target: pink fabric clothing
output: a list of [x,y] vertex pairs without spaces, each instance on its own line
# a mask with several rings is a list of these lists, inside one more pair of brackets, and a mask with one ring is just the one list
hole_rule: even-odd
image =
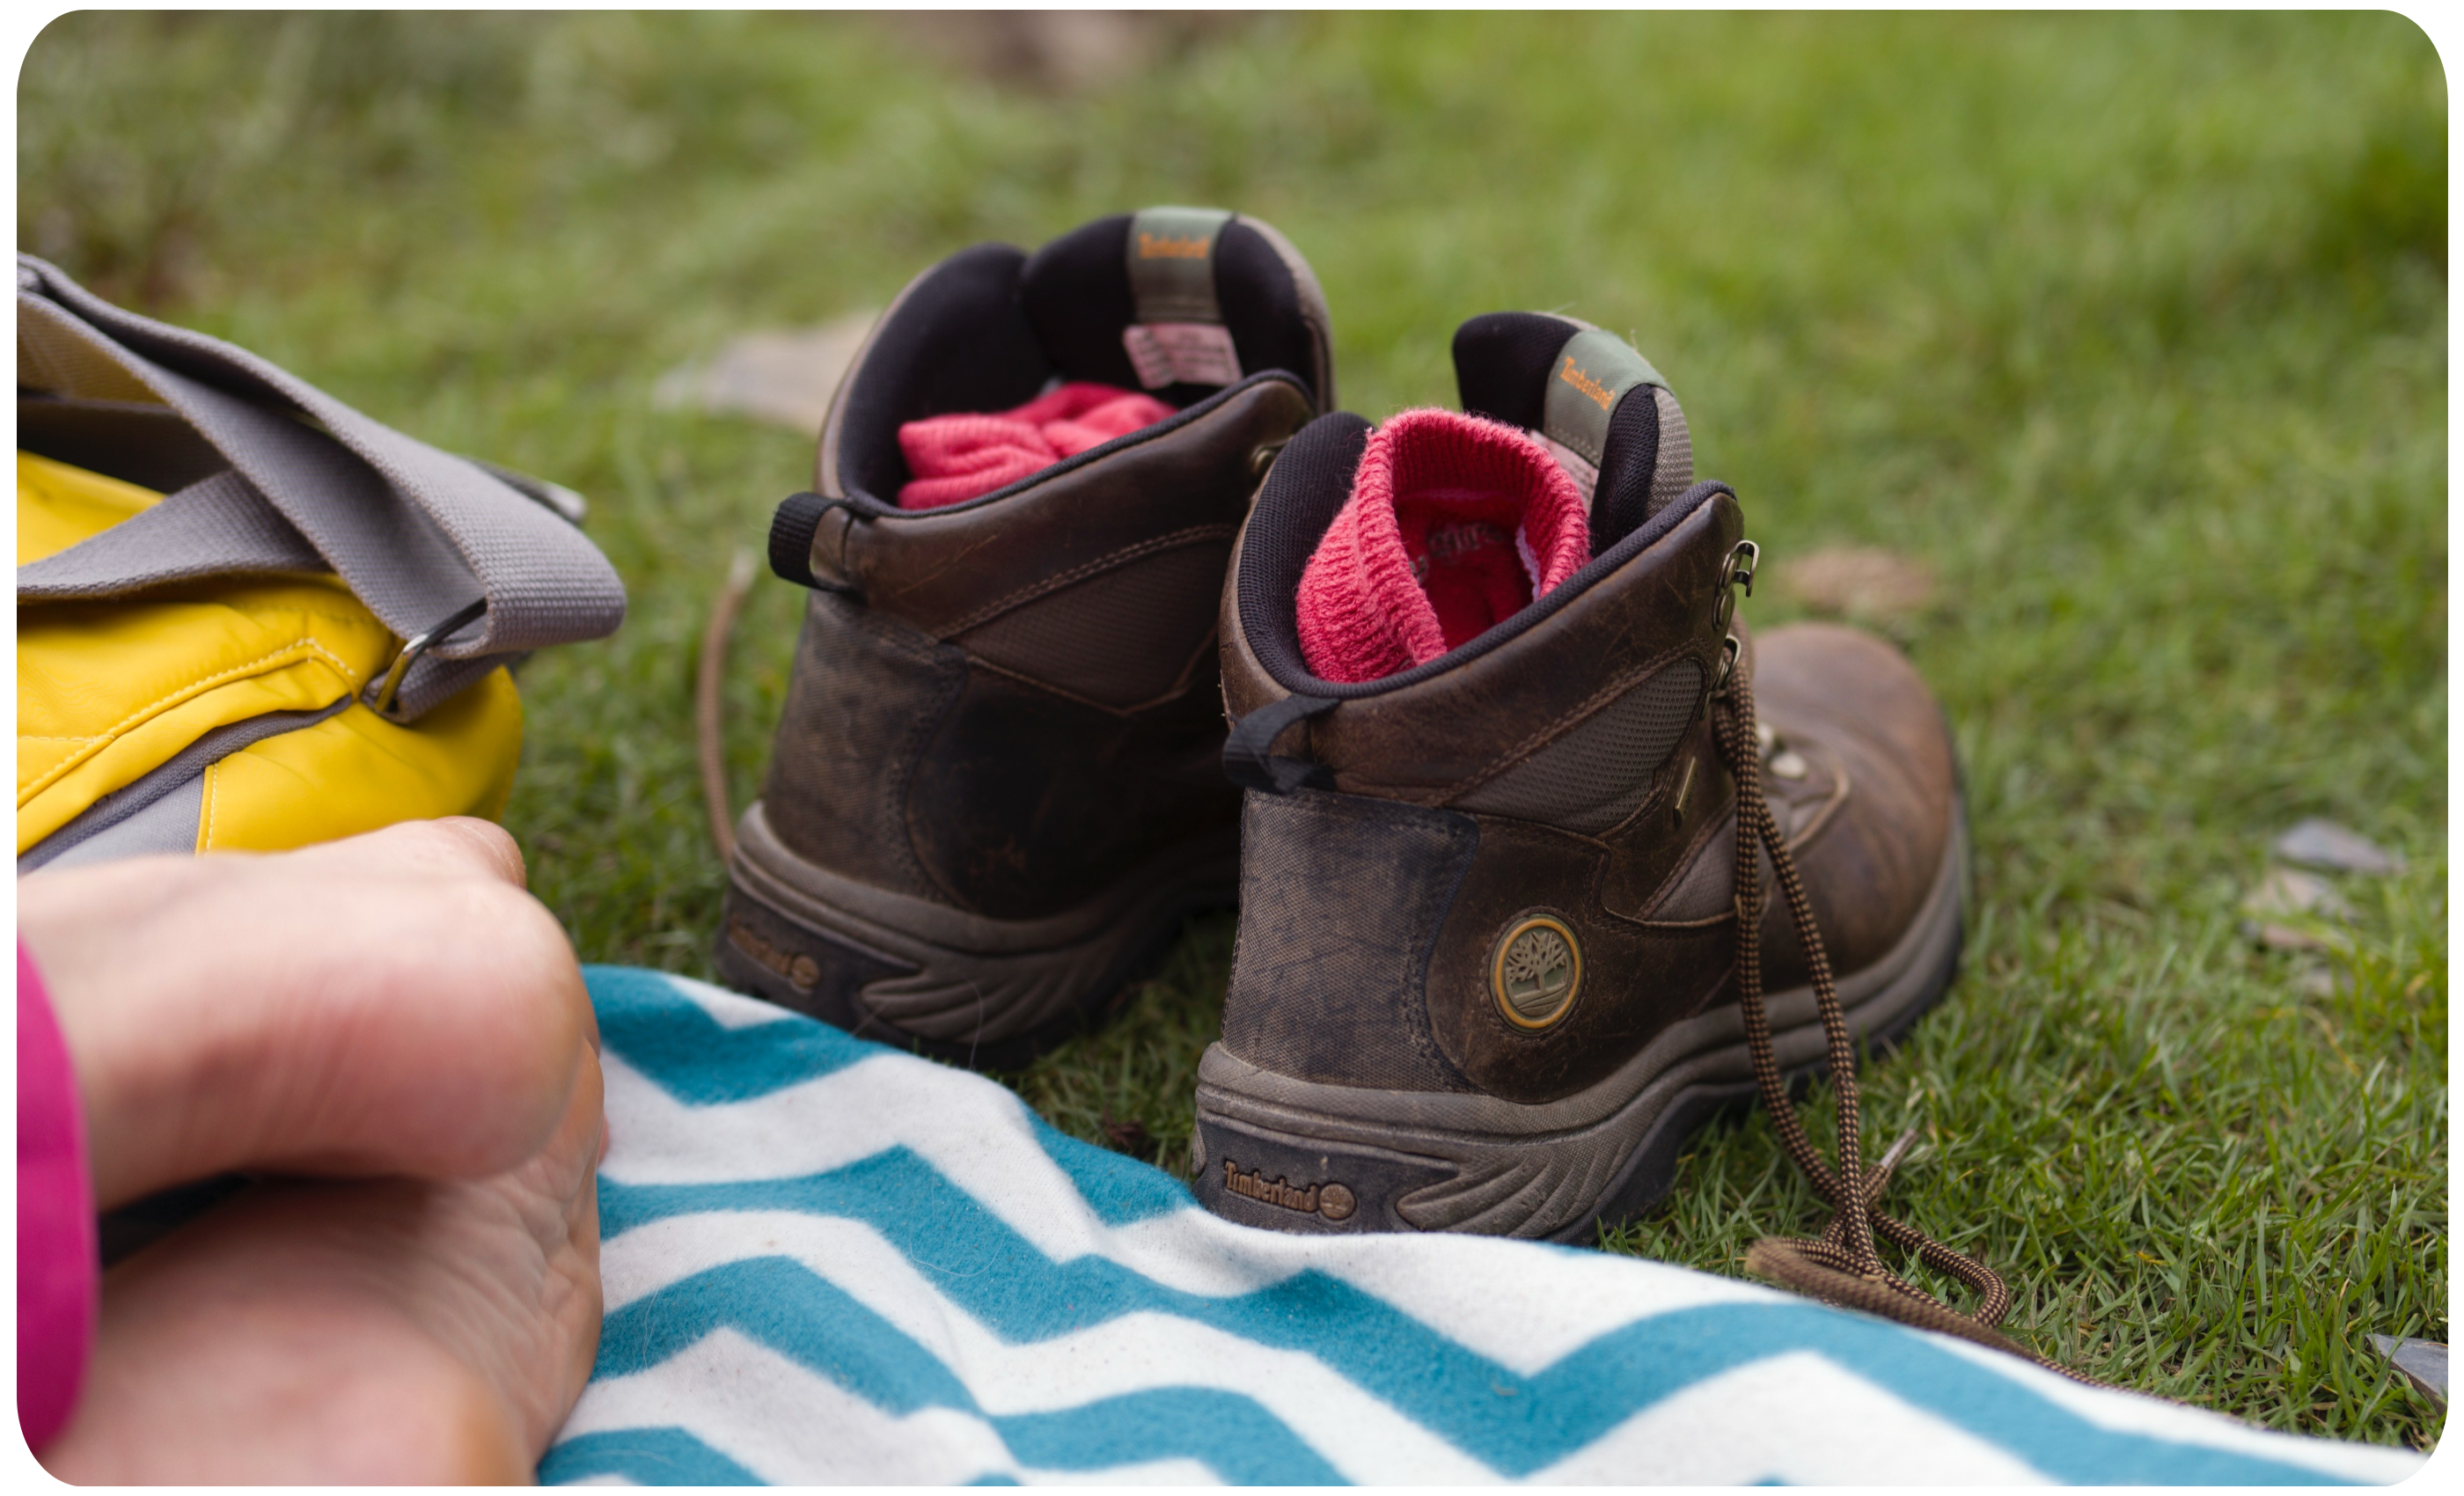
[[77,1399],[95,1336],[99,1299],[99,1249],[79,1097],[69,1056],[40,978],[21,942],[17,951],[18,1405],[21,1428],[30,1447],[38,1452],[65,1426]]
[[1591,558],[1586,500],[1568,473],[1535,439],[1516,427],[1442,409],[1423,408],[1399,412],[1370,435],[1348,499],[1303,571],[1297,601],[1300,644],[1307,664],[1320,678],[1340,683],[1375,680],[1426,662],[1484,632],[1563,582]]
[[948,414],[902,424],[897,435],[913,478],[900,489],[898,506],[910,510],[933,509],[981,496],[1071,456],[1173,415],[1174,407],[1151,396],[1100,384],[1070,383],[1023,405],[1004,412]]

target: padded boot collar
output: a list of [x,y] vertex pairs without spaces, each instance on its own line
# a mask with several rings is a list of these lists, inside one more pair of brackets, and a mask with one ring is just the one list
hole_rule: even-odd
[[1337,788],[1428,803],[1448,803],[1508,770],[1673,664],[1689,661],[1696,691],[1707,691],[1716,677],[1725,631],[1719,602],[1728,556],[1743,535],[1742,510],[1725,485],[1700,483],[1641,528],[1511,619],[1439,659],[1381,680],[1345,685],[1317,679],[1301,661],[1293,605],[1300,571],[1347,494],[1369,427],[1355,416],[1336,415],[1310,423],[1280,456],[1243,527],[1224,598],[1221,630],[1226,706],[1236,720],[1287,695],[1332,702],[1283,736],[1277,750],[1319,764]]
[[[821,495],[892,503],[908,474],[896,435],[899,424],[936,414],[1007,409],[1032,399],[1057,379],[1144,388],[1127,333],[1163,302],[1143,306],[1131,270],[1140,225],[1214,224],[1212,238],[1201,243],[1211,274],[1212,306],[1205,309],[1231,343],[1233,380],[1165,385],[1151,391],[1175,407],[1192,407],[1257,375],[1276,371],[1306,391],[1313,412],[1333,407],[1331,333],[1323,294],[1306,263],[1283,236],[1257,220],[1190,209],[1157,209],[1095,220],[1028,254],[1013,245],[987,244],[961,251],[924,272],[903,289],[868,336],[835,395],[822,433],[814,486]],[[1148,238],[1180,249],[1191,235],[1150,231]]]
[[1694,481],[1690,437],[1682,409],[1664,379],[1650,363],[1617,336],[1579,319],[1551,314],[1502,312],[1473,318],[1459,327],[1452,345],[1463,410],[1527,429],[1551,450],[1589,501],[1595,555],[1605,552],[1680,497]]
[[1308,414],[1308,398],[1298,382],[1278,372],[1253,377],[1166,421],[1110,441],[996,495],[936,510],[906,512],[866,497],[825,499],[810,541],[809,568],[817,586],[861,595],[871,605],[936,637],[951,637],[1012,605],[1181,538],[1225,544],[1241,518],[1256,472]]

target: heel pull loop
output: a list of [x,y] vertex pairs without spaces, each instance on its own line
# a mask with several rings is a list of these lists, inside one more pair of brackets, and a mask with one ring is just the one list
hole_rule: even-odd
[[[847,524],[855,512],[847,498],[805,492],[787,496],[776,509],[767,539],[767,556],[773,573],[781,579],[814,590],[849,594],[857,589],[842,572]],[[835,523],[830,560],[837,563],[826,568],[826,575],[814,564],[824,559],[818,548],[825,523]]]
[[1323,764],[1272,754],[1273,743],[1293,724],[1327,714],[1338,705],[1338,700],[1294,693],[1261,707],[1232,724],[1221,756],[1228,779],[1246,788],[1283,796],[1302,787],[1332,789],[1332,773]]

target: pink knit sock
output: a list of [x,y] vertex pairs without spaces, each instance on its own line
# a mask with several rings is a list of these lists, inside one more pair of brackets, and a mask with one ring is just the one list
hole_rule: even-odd
[[1069,383],[1037,399],[1004,412],[948,414],[902,424],[897,436],[913,478],[900,489],[898,506],[908,510],[933,509],[981,496],[1077,453],[1171,416],[1175,408],[1150,396],[1099,384]]
[[1303,572],[1297,603],[1300,644],[1309,668],[1322,679],[1344,683],[1377,679],[1436,658],[1506,619],[1573,574],[1590,557],[1586,503],[1572,478],[1535,439],[1511,426],[1435,407],[1399,412],[1370,435],[1352,492]]

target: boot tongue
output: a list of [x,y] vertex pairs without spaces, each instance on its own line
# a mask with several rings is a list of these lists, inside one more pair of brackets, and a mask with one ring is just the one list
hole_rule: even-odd
[[1355,470],[1351,493],[1303,571],[1296,605],[1303,658],[1320,678],[1342,682],[1371,681],[1425,663],[1493,627],[1572,575],[1591,555],[1582,496],[1571,476],[1529,433],[1505,424],[1436,408],[1401,411],[1372,433]]
[[1544,444],[1575,483],[1587,501],[1594,555],[1606,551],[1683,493],[1692,483],[1692,454],[1683,414],[1663,377],[1639,354],[1617,336],[1556,316],[1500,312],[1470,319],[1460,327],[1453,345],[1460,388],[1465,410],[1525,428]]

